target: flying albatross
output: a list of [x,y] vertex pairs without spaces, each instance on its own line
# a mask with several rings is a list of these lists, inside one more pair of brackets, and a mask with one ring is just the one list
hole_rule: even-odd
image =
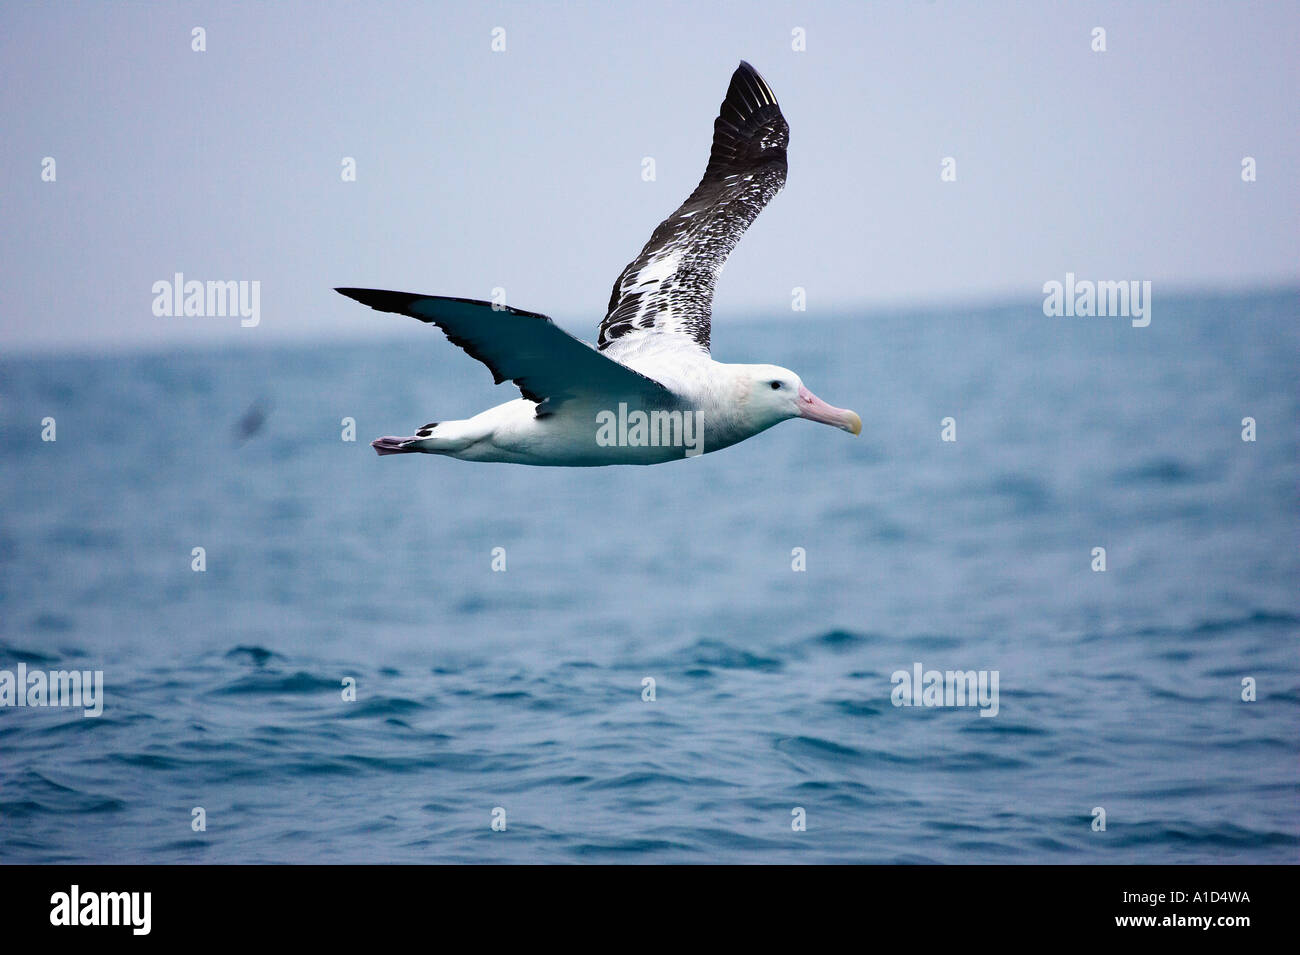
[[380,455],[421,452],[475,461],[557,466],[650,465],[726,448],[790,418],[802,417],[860,434],[861,420],[855,412],[830,406],[810,392],[795,373],[773,364],[721,364],[710,356],[710,316],[716,278],[745,230],[786,182],[788,127],[770,86],[743,60],[733,75],[716,121],[709,161],[702,180],[685,202],[656,228],[647,244],[616,280],[595,348],[567,334],[544,315],[481,301],[370,289],[341,288],[337,291],[375,309],[407,315],[440,328],[448,339],[487,366],[498,384],[511,379],[523,395],[465,420],[428,423],[410,437],[381,437],[371,443]]

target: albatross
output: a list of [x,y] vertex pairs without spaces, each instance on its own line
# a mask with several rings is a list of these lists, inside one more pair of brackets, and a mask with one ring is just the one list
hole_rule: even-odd
[[652,465],[724,449],[791,418],[803,418],[859,434],[862,424],[857,413],[829,405],[814,395],[794,372],[774,364],[727,364],[712,359],[710,349],[711,308],[716,279],[743,233],[786,182],[789,130],[772,89],[753,67],[742,61],[733,75],[716,119],[708,163],[702,180],[684,203],[655,229],[649,241],[616,280],[595,348],[566,333],[545,315],[483,301],[371,289],[341,288],[337,291],[375,309],[402,314],[439,327],[446,337],[489,368],[497,385],[510,379],[523,395],[464,420],[427,423],[407,437],[385,436],[371,442],[378,454],[430,453],[471,461],[550,466]]

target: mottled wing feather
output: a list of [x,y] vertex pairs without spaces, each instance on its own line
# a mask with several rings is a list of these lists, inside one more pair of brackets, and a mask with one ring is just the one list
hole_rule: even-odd
[[634,399],[655,403],[672,403],[674,397],[663,385],[602,354],[559,328],[546,316],[481,301],[371,289],[339,288],[338,292],[378,310],[407,315],[440,328],[449,340],[487,366],[498,384],[511,379],[526,398],[544,404],[547,410],[576,395]]
[[687,200],[658,226],[638,257],[624,269],[613,289],[606,317],[599,328],[598,348],[605,350],[618,342],[620,351],[648,335],[675,335],[707,352],[710,346],[711,307],[716,279],[726,260],[752,221],[785,183],[787,169],[786,152],[789,130],[772,90],[750,64],[743,62],[733,75],[715,124],[711,154],[703,179]]

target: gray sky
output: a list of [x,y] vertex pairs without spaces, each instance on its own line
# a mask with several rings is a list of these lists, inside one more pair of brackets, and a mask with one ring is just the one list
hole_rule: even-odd
[[[703,174],[715,112],[738,59],[749,59],[773,86],[791,127],[788,185],[748,231],[718,285],[715,323],[789,312],[793,286],[807,289],[809,319],[832,311],[1001,298],[1040,302],[1042,284],[1072,271],[1084,278],[1150,280],[1161,289],[1290,284],[1300,280],[1300,111],[1295,60],[1300,14],[1297,3],[646,3],[301,4],[4,3],[0,8],[0,177],[0,350],[380,335],[387,320],[330,291],[349,284],[487,299],[500,286],[512,305],[546,313],[590,341],[616,275]],[[260,281],[261,325],[243,329],[237,318],[156,318],[151,285],[179,271],[188,279]],[[1258,181],[1242,182],[1242,157],[1256,158]],[[940,181],[941,159],[955,157],[957,181]],[[356,157],[357,182],[340,180],[345,156]],[[206,53],[190,49],[194,26],[206,28]],[[1105,27],[1107,52],[1093,53],[1091,31]],[[491,52],[493,27],[505,28],[506,52]],[[41,181],[45,156],[55,157],[57,181]],[[644,156],[655,158],[657,181],[641,180]],[[806,30],[806,52],[791,50],[793,28]]]

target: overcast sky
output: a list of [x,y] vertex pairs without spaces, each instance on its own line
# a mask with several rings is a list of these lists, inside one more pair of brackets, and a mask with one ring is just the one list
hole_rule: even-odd
[[[1155,290],[1290,284],[1300,281],[1300,117],[1296,57],[1300,18],[1297,3],[659,3],[631,3],[305,3],[243,4],[5,3],[0,6],[0,271],[0,347],[3,351],[371,335],[387,320],[330,291],[349,284],[487,299],[500,286],[510,304],[547,314],[590,341],[619,271],[701,177],[713,119],[737,60],[749,59],[774,88],[791,128],[788,185],[748,231],[718,285],[716,323],[789,312],[792,287],[806,288],[809,318],[835,311],[994,299],[1042,301],[1041,285],[1070,271],[1083,278],[1152,280]],[[245,329],[236,318],[156,317],[152,285],[180,271],[187,279],[260,281],[260,325]],[[1242,159],[1256,159],[1257,182],[1242,182]],[[341,179],[344,156],[356,159],[356,182]],[[956,182],[941,181],[943,158],[955,159]],[[206,52],[193,51],[192,28],[205,29]],[[1106,52],[1094,52],[1093,28],[1104,27]],[[654,157],[655,181],[642,180],[643,158]],[[55,159],[55,181],[42,181],[45,156]],[[504,28],[505,52],[492,51],[495,27]],[[807,50],[792,50],[794,29],[803,29]]]

